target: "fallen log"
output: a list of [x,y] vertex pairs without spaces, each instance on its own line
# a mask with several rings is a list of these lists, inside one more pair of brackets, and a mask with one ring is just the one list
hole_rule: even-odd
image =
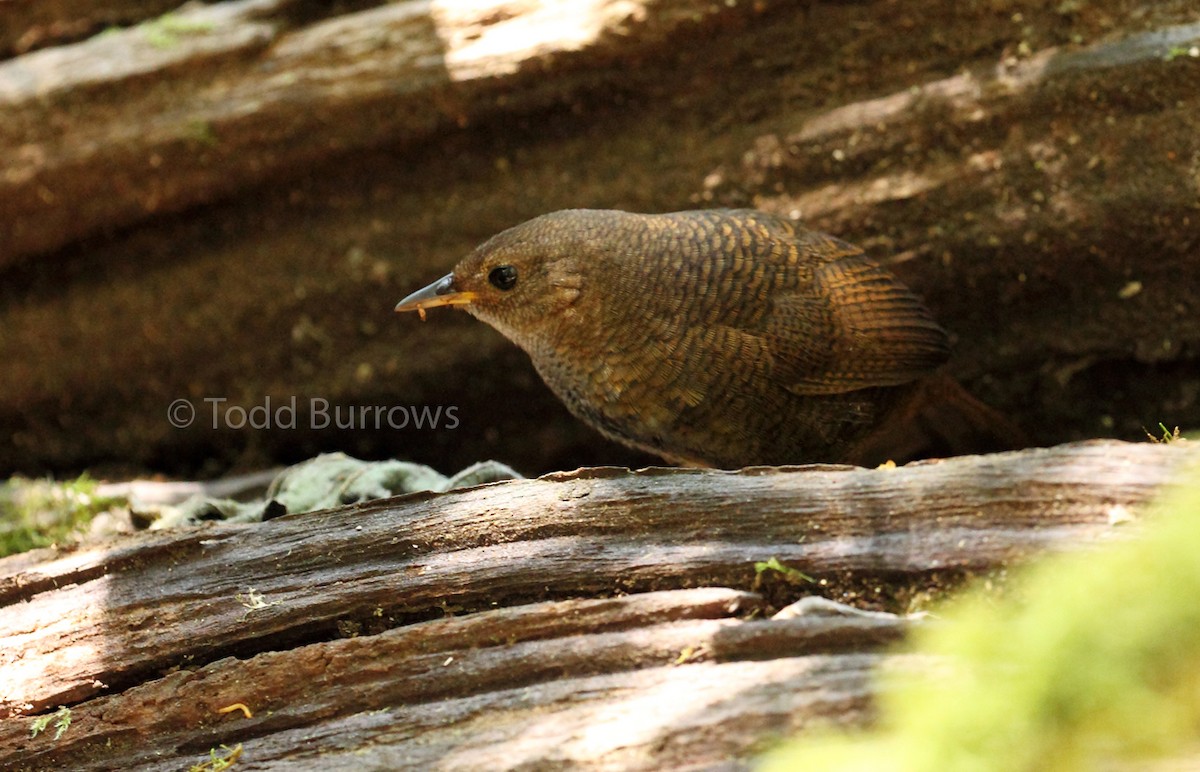
[[0,20],[0,57],[27,52],[32,49],[73,42],[109,27],[142,21],[166,12],[179,5],[178,0],[57,0],[53,3],[36,0],[5,0]]
[[[1122,436],[1136,436],[1148,417],[1112,401],[1111,395],[1135,388],[1125,382],[1156,376],[1138,365],[1193,358],[1188,349],[1200,338],[1200,317],[1190,306],[1191,291],[1178,283],[1180,276],[1195,276],[1197,201],[1200,191],[1200,119],[1191,99],[1200,87],[1200,22],[1169,26],[1078,47],[1053,47],[972,65],[953,75],[873,98],[798,117],[790,130],[759,136],[738,163],[715,168],[693,200],[698,205],[752,206],[793,216],[866,246],[915,285],[951,330],[976,330],[970,345],[957,347],[953,367],[958,378],[972,383],[989,373],[1005,373],[1002,387],[991,381],[980,390],[995,406],[1025,414],[1027,406],[1071,400],[1066,392],[1094,375],[1105,398],[1095,401],[1096,433],[1115,427]],[[1055,415],[1027,416],[1026,426],[1038,441],[1062,441]],[[1195,412],[1194,399],[1180,400],[1181,413]]]
[[[755,595],[716,588],[643,594],[608,600],[555,602],[491,611],[388,630],[378,635],[348,638],[257,655],[245,661],[227,657],[195,671],[179,671],[113,696],[94,699],[72,712],[72,733],[55,743],[31,741],[23,723],[10,720],[0,732],[0,747],[20,747],[23,764],[81,766],[103,749],[103,764],[127,766],[162,760],[163,755],[187,756],[214,747],[322,724],[364,712],[513,692],[564,677],[577,681],[610,674],[610,682],[634,685],[630,672],[704,662],[731,662],[761,657],[765,644],[774,660],[836,651],[841,657],[897,639],[905,624],[901,618],[813,617],[742,622],[730,615],[749,612],[761,605]],[[592,686],[593,711],[616,695],[612,686],[597,692]],[[247,704],[246,711],[229,717],[222,707]],[[852,676],[861,666],[861,657],[847,660]],[[163,703],[179,704],[178,710],[162,711]],[[153,745],[133,741],[139,737],[154,737]],[[843,665],[831,664],[830,676]]]
[[[537,724],[525,697],[533,688],[562,727],[578,726],[586,714],[653,702],[650,683],[672,692],[691,680],[665,671],[767,658],[775,662],[738,665],[748,692],[733,683],[708,747],[713,753],[750,754],[769,732],[819,714],[858,722],[866,716],[865,672],[880,659],[859,655],[899,636],[903,620],[874,617],[738,618],[813,592],[849,602],[901,609],[917,594],[977,572],[994,572],[1046,550],[1074,549],[1106,539],[1200,452],[1189,443],[1134,444],[1096,442],[871,470],[824,466],[717,471],[590,469],[445,493],[413,495],[249,525],[220,525],[128,537],[108,545],[0,560],[0,705],[11,716],[0,723],[0,764],[160,767],[225,743],[296,763],[295,732],[315,732],[321,748],[360,749],[371,734],[383,759],[421,742],[418,729],[377,722],[368,711],[392,710],[440,717],[425,726],[446,742],[467,732],[467,758],[479,761],[507,730],[476,726],[478,711],[503,713],[510,729]],[[699,759],[684,740],[705,719],[698,714],[676,726],[666,719],[642,749],[652,761]],[[29,736],[29,715],[72,705],[73,722],[57,743]],[[725,676],[709,670],[699,677],[714,707]],[[760,698],[773,719],[761,723],[737,701]],[[546,761],[570,744],[533,745],[527,751]],[[239,703],[253,709],[244,722],[214,711]],[[574,702],[566,682],[599,690]],[[656,593],[690,586],[739,588]],[[834,700],[837,683],[856,684]],[[782,573],[762,570],[771,557]]]
[[[161,19],[0,63],[0,153],[10,160],[0,179],[0,269],[32,254],[53,250],[101,230],[124,227],[156,214],[208,202],[269,179],[276,182],[333,155],[390,142],[419,141],[442,129],[465,124],[498,108],[528,111],[596,80],[621,74],[621,61],[668,38],[677,28],[731,12],[728,6],[695,0],[660,0],[645,3],[605,0],[578,7],[549,2],[444,4],[413,0],[329,18],[294,30],[288,29],[287,0],[238,0],[186,8]],[[588,58],[574,65],[571,56],[586,49]],[[553,72],[553,88],[538,87]]]
[[[192,63],[190,47],[225,40],[238,25],[176,13],[176,43],[156,49],[136,27],[78,45],[113,46],[115,63],[161,62],[161,70],[7,102],[0,132],[12,131],[0,195],[1,222],[53,240],[76,229],[117,234],[37,261],[13,255],[0,347],[8,366],[0,383],[0,467],[30,475],[118,465],[179,475],[216,474],[250,451],[261,466],[339,448],[370,457],[402,456],[448,470],[498,452],[527,473],[600,460],[639,463],[581,430],[540,383],[525,360],[490,330],[444,318],[424,329],[386,316],[396,298],[438,275],[493,232],[543,211],[577,205],[672,210],[693,205],[755,205],[804,215],[812,224],[864,245],[925,297],[939,322],[957,337],[951,372],[978,397],[1015,419],[1037,444],[1113,435],[1133,440],[1159,422],[1188,429],[1200,420],[1194,351],[1200,339],[1196,272],[1197,111],[1191,108],[1200,73],[1189,10],[1112,11],[1112,38],[1083,22],[1046,38],[1021,54],[1016,29],[983,6],[962,7],[964,19],[931,12],[913,36],[893,36],[888,20],[912,14],[890,3],[843,3],[813,7],[827,50],[771,46],[807,23],[804,9],[781,6],[681,27],[659,47],[638,48],[644,26],[554,59],[557,68],[474,80],[485,112],[452,138],[408,145],[432,110],[450,127],[472,100],[439,102],[433,91],[385,96],[391,82],[384,62],[360,79],[353,68],[373,29],[399,30],[399,17],[347,15],[289,27],[290,13],[251,15],[244,4],[224,1],[211,7],[261,33]],[[335,432],[173,430],[161,416],[174,399],[226,396],[246,407],[295,395],[353,404],[459,405],[470,429],[451,437],[362,431],[349,447]],[[227,206],[144,223],[150,213],[278,162],[262,187]],[[190,96],[210,95],[217,106],[258,77],[280,86],[222,124],[191,120]],[[520,14],[442,26],[482,40],[533,21]],[[528,416],[497,415],[488,406],[499,395],[528,404],[545,431],[529,440]],[[368,125],[389,136],[375,154],[337,149]],[[94,83],[105,57],[74,59],[66,74]],[[255,69],[286,56],[302,75],[298,82]],[[855,47],[887,48],[888,66],[876,68]],[[316,294],[356,311],[348,315],[317,310]],[[738,51],[762,53],[763,69],[739,64]],[[61,174],[65,186],[36,187],[41,174]],[[27,55],[0,65],[9,75],[32,63]],[[637,105],[637,117],[623,119],[618,97]],[[100,225],[92,206],[124,214]],[[713,90],[690,88],[688,78],[711,77]],[[556,128],[543,138],[537,127],[553,113]],[[369,94],[378,93],[379,115],[368,116]],[[400,14],[401,3],[368,13]],[[174,136],[165,153],[149,145]],[[1080,18],[1110,13],[1090,6]]]

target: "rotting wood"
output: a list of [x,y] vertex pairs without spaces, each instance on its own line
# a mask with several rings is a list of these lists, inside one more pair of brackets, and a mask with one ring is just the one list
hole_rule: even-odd
[[72,42],[107,27],[125,25],[142,21],[170,11],[181,4],[176,0],[52,0],[5,0],[0,17],[0,56],[9,53],[24,53],[32,49]]
[[[214,525],[173,533],[140,534],[109,545],[0,560],[1,699],[9,713],[43,712],[67,704],[80,711],[74,742],[125,745],[140,731],[83,719],[136,711],[134,695],[162,714],[157,732],[179,732],[179,753],[195,753],[201,737],[231,743],[241,736],[205,718],[216,703],[246,702],[231,685],[279,683],[251,694],[267,710],[252,722],[254,737],[347,715],[312,692],[336,670],[372,708],[475,699],[481,689],[523,693],[520,685],[663,664],[662,660],[802,657],[815,651],[843,654],[896,638],[896,625],[876,618],[720,621],[735,609],[753,609],[758,599],[723,590],[507,609],[537,599],[598,596],[700,585],[749,588],[755,581],[754,563],[773,556],[818,580],[810,589],[839,597],[839,582],[850,576],[906,587],[941,570],[990,570],[1044,550],[1074,549],[1109,537],[1181,467],[1200,457],[1193,445],[1095,442],[878,469],[839,467],[750,468],[738,473],[674,469],[590,469],[431,495],[415,495],[244,526]],[[28,717],[12,716],[0,748],[26,736]],[[456,608],[477,611],[454,620],[411,623]],[[438,670],[450,657],[469,670]]]
[[[680,27],[738,11],[702,0],[601,0],[582,8],[554,2],[442,4],[410,0],[332,18],[289,32],[269,16],[287,0],[240,0],[189,9],[174,15],[175,34],[164,44],[137,27],[0,62],[0,151],[9,160],[0,181],[0,268],[28,255],[55,249],[99,230],[130,225],[155,214],[204,203],[348,150],[427,137],[439,127],[462,125],[502,104],[505,110],[528,109],[552,102],[575,88],[568,73],[578,68],[581,82],[594,83],[598,71],[620,74],[620,59],[662,42]],[[512,89],[526,73],[541,83],[555,69],[553,88]],[[586,49],[589,59],[571,58]]]
[[[761,603],[755,595],[717,588],[644,594],[606,600],[556,602],[492,611],[392,629],[378,635],[348,638],[257,655],[244,661],[227,657],[195,671],[180,671],[112,696],[95,699],[73,710],[71,735],[53,744],[29,738],[23,721],[0,722],[0,749],[14,749],[27,765],[75,765],[98,754],[123,767],[200,747],[234,743],[363,712],[513,690],[550,681],[670,666],[767,658],[780,659],[834,653],[845,656],[898,639],[906,623],[899,617],[816,616],[782,620],[742,621],[729,615],[750,612]],[[153,748],[136,744],[111,754],[130,736],[154,736]],[[220,708],[244,703],[253,715],[226,716]]]
[[[142,26],[0,63],[0,102],[6,113],[0,144],[12,160],[0,181],[0,208],[11,214],[0,237],[0,266],[92,234],[215,199],[297,167],[352,149],[426,137],[439,126],[462,124],[496,109],[526,111],[618,69],[615,63],[670,37],[678,27],[736,11],[694,0],[630,3],[611,0],[590,5],[585,13],[548,4],[436,5],[414,0],[336,17],[291,31],[279,16],[287,0],[242,0],[180,11],[170,45],[157,42]],[[933,153],[926,164],[905,163],[888,174],[845,185],[844,171],[871,167],[881,153],[904,156],[895,142],[911,142],[911,134],[894,126],[925,122],[943,132],[978,132],[987,140],[997,122],[1039,110],[1049,117],[1077,102],[1106,101],[1105,81],[1158,94],[1188,90],[1192,68],[1168,61],[1170,51],[1200,42],[1200,25],[1181,25],[1069,52],[1049,49],[996,74],[965,74],[888,97],[841,107],[813,118],[794,136],[770,139],[750,153],[750,176],[717,171],[706,197],[725,200],[720,186],[731,181],[752,192],[780,166],[815,180],[836,169],[830,187],[759,198],[762,206],[818,218],[830,211],[843,226],[860,207],[919,196],[954,181],[982,180],[991,187],[1010,153],[987,148],[960,159]],[[1091,182],[1094,174],[1063,175],[1061,137],[1042,143],[1054,157],[1046,172],[1060,183]],[[520,76],[555,69],[554,97]],[[1086,206],[1061,193],[1047,202],[1049,211],[1069,206],[1077,214]],[[1180,195],[1195,187],[1186,165],[1181,165]],[[1096,132],[1116,113],[1096,110]],[[1076,122],[1072,130],[1085,138],[1093,129]],[[1120,164],[1109,147],[1098,157]]]

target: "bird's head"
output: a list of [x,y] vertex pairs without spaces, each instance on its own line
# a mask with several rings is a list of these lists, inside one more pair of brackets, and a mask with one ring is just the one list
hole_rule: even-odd
[[459,306],[528,350],[569,329],[572,318],[580,313],[581,297],[587,290],[585,274],[602,264],[609,248],[603,237],[611,219],[624,213],[583,210],[567,210],[544,215],[500,233],[483,244],[456,265],[451,273],[404,298],[394,309],[398,312],[417,311],[423,318],[427,309],[445,305]]

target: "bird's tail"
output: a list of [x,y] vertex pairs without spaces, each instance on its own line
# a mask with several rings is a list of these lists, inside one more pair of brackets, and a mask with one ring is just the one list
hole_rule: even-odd
[[936,373],[917,380],[889,413],[883,423],[855,447],[850,461],[866,466],[874,466],[890,460],[900,463],[918,459],[995,452],[1025,447],[1029,442],[1024,432],[1005,416],[975,398],[953,378],[943,373]]

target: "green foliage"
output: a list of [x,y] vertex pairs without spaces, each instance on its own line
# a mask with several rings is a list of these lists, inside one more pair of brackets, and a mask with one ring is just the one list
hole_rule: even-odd
[[215,747],[210,750],[210,760],[191,766],[188,772],[221,772],[233,766],[241,756],[243,747],[240,743],[232,748],[223,744],[219,747],[225,752],[222,756]]
[[1170,62],[1178,58],[1185,57],[1195,58],[1200,57],[1200,46],[1192,46],[1188,47],[1182,46],[1172,46],[1163,57],[1164,61]]
[[54,740],[57,741],[69,727],[71,723],[71,710],[65,706],[60,708],[54,713],[36,717],[31,723],[31,730],[30,737],[34,738],[46,730],[53,720],[55,729]]
[[72,481],[57,483],[47,480],[30,480],[22,478],[13,478],[0,485],[0,556],[26,551],[34,548],[48,546],[67,539],[79,531],[97,514],[124,502],[97,496],[96,491],[97,483],[85,474]]
[[1048,559],[1024,573],[1012,598],[999,602],[991,595],[972,592],[949,604],[945,621],[922,630],[911,645],[914,651],[935,656],[943,664],[926,678],[892,679],[883,689],[880,731],[867,735],[810,737],[787,746],[768,758],[767,770],[1083,770],[1119,767],[1122,763],[1188,752],[1200,730],[1200,495],[1200,473],[1160,502],[1139,538],[1102,548]]
[[1169,429],[1160,421],[1158,425],[1161,435],[1156,435],[1147,430],[1143,426],[1143,431],[1151,442],[1158,443],[1169,443],[1181,439],[1182,435],[1179,427],[1177,425],[1173,430]]
[[768,571],[778,572],[782,574],[790,581],[816,582],[813,578],[796,569],[781,563],[776,557],[771,557],[769,560],[756,562],[755,565],[756,579],[761,579],[763,574]]

